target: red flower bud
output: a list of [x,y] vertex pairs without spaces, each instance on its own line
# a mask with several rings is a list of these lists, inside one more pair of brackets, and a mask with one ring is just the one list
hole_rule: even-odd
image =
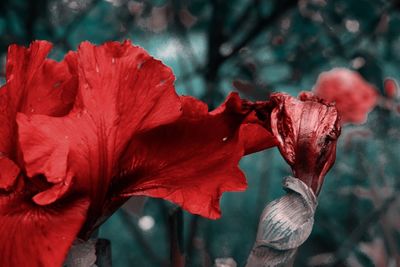
[[324,177],[335,161],[336,146],[336,142],[341,130],[337,109],[332,105],[324,102],[310,93],[301,93],[298,100],[286,94],[277,93],[270,96],[274,107],[271,113],[271,125],[272,131],[279,143],[278,147],[282,155],[291,167],[295,176],[311,187],[314,192],[318,194],[322,185]]

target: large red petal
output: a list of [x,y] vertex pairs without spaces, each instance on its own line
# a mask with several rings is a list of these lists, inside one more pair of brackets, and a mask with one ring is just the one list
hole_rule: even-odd
[[72,106],[74,100],[77,87],[76,66],[76,57],[75,53],[68,53],[63,61],[59,62],[46,58],[52,47],[51,44],[45,41],[35,41],[27,48],[15,45],[11,45],[8,49],[6,71],[6,78],[8,93],[15,110],[19,112],[34,114],[43,114],[55,116],[65,115]]
[[28,193],[29,187],[23,187],[9,195],[4,195],[0,194],[0,266],[37,267],[46,267],[61,266],[68,252],[69,248],[76,237],[85,220],[88,205],[88,201],[78,199],[61,201],[55,204],[44,207],[35,205],[31,200]]
[[[167,199],[181,206],[190,212],[214,219],[220,216],[219,200],[224,191],[243,191],[246,187],[246,180],[238,165],[239,161],[244,154],[244,145],[239,138],[240,127],[246,115],[241,109],[241,101],[237,95],[232,94],[222,106],[209,114],[206,104],[189,97],[182,97],[184,114],[178,122],[163,126],[140,135],[131,144],[123,168],[130,176],[121,178],[119,187],[123,190],[121,196],[142,195]],[[128,188],[126,179],[130,179],[130,184]],[[120,188],[116,188],[117,193]]]
[[179,98],[175,92],[173,83],[175,79],[171,69],[152,57],[142,48],[132,45],[128,40],[123,43],[111,42],[96,47],[85,41],[80,45],[78,53],[80,85],[76,108],[90,114],[96,124],[103,124],[102,127],[114,128],[119,140],[123,140],[121,144],[135,132],[152,128],[176,120],[181,114],[181,108]]
[[[81,44],[78,51],[79,85],[74,107],[67,116],[58,118],[41,115],[28,116],[22,113],[18,115],[19,135],[20,143],[23,151],[27,172],[29,176],[44,174],[49,182],[56,183],[65,183],[66,179],[72,175],[75,179],[74,190],[83,191],[91,196],[91,200],[97,211],[96,216],[100,213],[113,176],[117,173],[117,165],[121,154],[135,134],[176,120],[181,114],[181,103],[173,87],[174,76],[169,68],[151,57],[141,48],[133,46],[128,42],[121,43],[113,42],[96,47],[87,42]],[[57,200],[57,196],[62,196],[65,188],[56,187],[47,194],[34,199],[43,204],[50,203]]]

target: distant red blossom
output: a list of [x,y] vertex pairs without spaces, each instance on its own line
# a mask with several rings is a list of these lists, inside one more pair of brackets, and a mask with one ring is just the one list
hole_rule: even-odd
[[[129,43],[109,42],[97,47],[85,41],[80,45],[77,52],[69,52],[61,63],[46,58],[52,44],[38,40],[26,48],[15,45],[10,46],[7,59],[6,84],[0,91],[0,266],[61,266],[73,240],[77,238],[85,239],[108,217],[132,195],[142,195],[167,199],[181,206],[190,212],[214,219],[220,217],[219,200],[224,191],[240,191],[246,189],[246,179],[237,164],[244,154],[275,145],[275,140],[270,133],[251,123],[252,113],[248,104],[232,93],[219,108],[209,113],[207,105],[191,97],[181,97],[176,94],[173,84],[174,77],[170,69],[147,54],[144,50]],[[261,146],[259,141],[243,141],[247,138],[262,138],[268,143]]]
[[398,85],[395,79],[390,78],[386,78],[384,81],[384,91],[386,96],[391,99],[395,99],[397,97],[398,93]]
[[359,73],[343,68],[335,68],[330,71],[321,73],[318,78],[313,90],[317,96],[322,98],[330,102],[335,102],[337,108],[340,114],[342,123],[353,123],[358,124],[363,123],[366,121],[368,113],[374,108],[378,100],[378,94],[374,86],[365,81]]

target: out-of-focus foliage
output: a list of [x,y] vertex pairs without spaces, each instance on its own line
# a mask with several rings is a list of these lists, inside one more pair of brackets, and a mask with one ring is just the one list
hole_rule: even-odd
[[[4,82],[5,52],[10,43],[28,44],[35,39],[46,39],[56,44],[51,56],[58,60],[67,50],[74,49],[83,40],[99,43],[109,40],[131,39],[171,67],[177,77],[176,86],[179,93],[193,95],[204,100],[212,107],[217,105],[229,91],[236,89],[244,96],[253,99],[266,99],[271,92],[280,91],[296,94],[300,91],[311,89],[319,73],[334,67],[346,67],[360,72],[381,94],[379,105],[372,113],[367,123],[361,126],[345,126],[338,148],[337,163],[327,177],[319,201],[313,233],[298,253],[295,266],[400,266],[400,203],[398,198],[400,183],[400,120],[398,109],[399,100],[386,98],[383,93],[383,81],[386,76],[400,79],[400,2],[396,0],[209,0],[152,0],[145,1],[123,0],[1,0],[0,5],[0,38],[1,76]],[[228,193],[222,199],[223,218],[217,221],[210,221],[185,213],[184,218],[184,246],[188,266],[211,266],[216,258],[232,257],[243,267],[254,240],[259,216],[266,203],[283,194],[280,184],[283,177],[290,174],[290,170],[277,151],[273,149],[244,158],[242,166],[248,178],[249,188],[245,193]],[[114,266],[168,266],[169,246],[168,215],[171,205],[163,201],[151,199],[135,214],[119,211],[101,228],[100,235],[112,241]]]

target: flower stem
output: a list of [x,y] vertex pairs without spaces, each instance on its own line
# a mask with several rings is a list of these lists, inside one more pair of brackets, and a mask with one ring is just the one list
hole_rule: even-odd
[[172,267],[185,267],[185,258],[183,246],[183,214],[181,208],[177,208],[171,211],[169,218],[170,246],[170,258]]

